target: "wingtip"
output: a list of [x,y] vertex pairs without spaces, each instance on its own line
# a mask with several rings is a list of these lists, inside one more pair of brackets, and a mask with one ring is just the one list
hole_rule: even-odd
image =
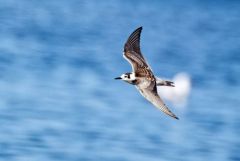
[[179,120],[179,119],[176,115],[174,118],[178,120]]
[[179,119],[176,115],[171,112],[172,113],[168,115],[175,119],[179,120]]
[[179,118],[174,114],[172,112],[171,115],[168,115],[177,120],[179,120]]
[[136,29],[138,30],[142,30],[144,28],[141,26]]
[[143,28],[142,26],[139,27],[134,30],[134,32],[139,31],[141,32]]

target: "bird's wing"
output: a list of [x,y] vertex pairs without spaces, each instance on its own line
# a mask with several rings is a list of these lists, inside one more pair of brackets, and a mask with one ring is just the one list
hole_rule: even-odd
[[133,51],[140,57],[144,60],[144,58],[142,54],[141,55],[140,44],[140,39],[142,28],[143,27],[140,27],[138,28],[134,31],[133,32],[129,37],[127,41],[124,46],[124,52]]
[[124,46],[124,48],[123,57],[131,64],[133,71],[137,73],[142,68],[143,68],[152,72],[150,67],[144,58],[141,52],[140,47],[140,37],[142,29],[142,27],[140,27],[134,31],[129,37],[127,41]]
[[151,85],[147,88],[142,89],[138,86],[136,86],[137,88],[143,96],[155,106],[163,112],[168,115],[176,119],[179,119],[176,115],[169,110],[169,109],[164,103],[160,97],[157,92],[156,84],[152,85]]

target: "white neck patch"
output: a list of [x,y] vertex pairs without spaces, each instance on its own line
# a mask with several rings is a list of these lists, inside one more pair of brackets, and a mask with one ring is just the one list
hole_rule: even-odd
[[133,80],[137,79],[136,78],[135,73],[131,73],[130,75],[130,79]]

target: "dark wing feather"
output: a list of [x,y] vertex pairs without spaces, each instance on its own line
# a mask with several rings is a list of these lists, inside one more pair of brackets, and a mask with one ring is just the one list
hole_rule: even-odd
[[135,52],[137,54],[144,60],[144,58],[141,53],[140,46],[140,39],[142,28],[143,27],[140,27],[136,29],[129,37],[127,41],[124,46],[124,52]]
[[146,73],[147,72],[151,74],[152,76],[152,72],[150,67],[145,60],[141,52],[140,47],[140,39],[142,28],[143,27],[140,27],[134,31],[129,37],[127,41],[124,46],[124,55],[123,55],[126,60],[131,64],[134,72],[144,75],[143,71],[144,72]]

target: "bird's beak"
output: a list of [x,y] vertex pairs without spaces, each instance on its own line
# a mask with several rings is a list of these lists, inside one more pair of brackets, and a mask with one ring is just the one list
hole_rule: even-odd
[[113,78],[116,79],[123,79],[120,77],[115,77],[117,78]]

